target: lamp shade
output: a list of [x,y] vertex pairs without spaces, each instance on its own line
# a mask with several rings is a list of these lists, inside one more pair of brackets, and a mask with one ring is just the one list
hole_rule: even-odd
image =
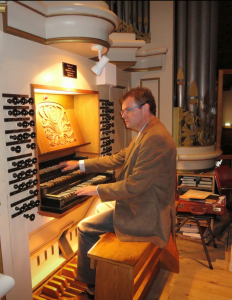
[[91,68],[91,69],[95,74],[99,76],[102,72],[103,68],[105,67],[109,60],[109,58],[108,57],[104,55],[95,66]]

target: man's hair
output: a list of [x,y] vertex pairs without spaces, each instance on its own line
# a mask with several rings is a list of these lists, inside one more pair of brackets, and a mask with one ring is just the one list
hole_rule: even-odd
[[150,113],[154,115],[156,115],[156,105],[154,97],[150,89],[146,88],[138,87],[134,88],[133,88],[124,94],[120,99],[121,104],[129,97],[134,97],[135,102],[139,105],[139,104],[143,104],[148,103],[150,108],[149,109]]

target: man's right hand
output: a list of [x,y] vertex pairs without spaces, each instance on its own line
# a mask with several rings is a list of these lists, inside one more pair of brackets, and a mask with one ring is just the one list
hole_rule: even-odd
[[56,168],[57,169],[62,169],[61,171],[63,172],[68,171],[79,168],[79,161],[66,161],[59,163]]

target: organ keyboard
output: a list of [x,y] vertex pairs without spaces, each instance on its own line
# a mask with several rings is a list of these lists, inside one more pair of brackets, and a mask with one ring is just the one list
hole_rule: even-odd
[[61,171],[56,169],[56,165],[52,165],[43,169],[42,167],[39,172],[40,178],[40,185],[41,203],[40,210],[43,211],[61,214],[65,212],[80,203],[81,203],[89,198],[89,196],[77,196],[75,193],[76,190],[82,187],[89,185],[96,185],[104,183],[113,182],[114,180],[114,172],[110,171],[102,173],[93,173],[87,174],[78,170],[66,172]]

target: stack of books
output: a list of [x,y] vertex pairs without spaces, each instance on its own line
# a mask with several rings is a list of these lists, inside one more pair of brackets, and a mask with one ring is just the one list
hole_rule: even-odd
[[212,183],[213,185],[212,178],[206,177],[201,177],[199,182],[197,186],[203,188],[207,188],[212,189]]
[[[201,238],[198,227],[196,224],[196,223],[191,222],[191,220],[189,220],[186,224],[181,227],[179,231],[178,237],[187,238],[193,239],[200,240]],[[203,234],[203,236],[207,243],[207,239],[210,238],[210,234],[207,222],[206,220],[200,220],[199,223],[200,221],[201,230]],[[213,227],[213,218],[211,221],[211,230]]]
[[196,177],[190,176],[182,176],[184,177],[180,178],[181,182],[180,186],[195,186],[197,185],[196,181]]

